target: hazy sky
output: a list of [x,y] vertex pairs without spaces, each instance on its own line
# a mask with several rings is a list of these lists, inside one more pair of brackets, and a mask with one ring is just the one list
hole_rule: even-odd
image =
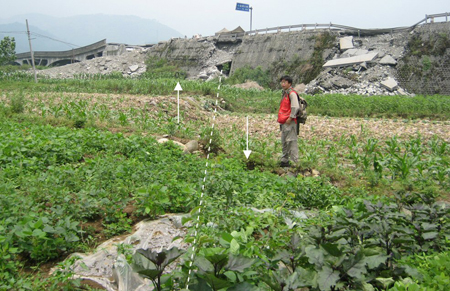
[[0,0],[0,19],[4,20],[10,17],[30,13],[37,13],[61,17],[86,14],[98,14],[135,15],[143,18],[154,19],[163,24],[167,25],[185,35],[190,36],[194,34],[211,35],[223,28],[232,29],[240,26],[248,31],[250,27],[250,12],[235,11],[237,2],[249,4],[253,9],[253,18],[252,25],[253,29],[299,24],[332,23],[362,28],[386,28],[412,25],[425,18],[425,14],[432,14],[450,12],[450,0],[309,0],[250,0],[235,1],[225,0],[62,0]]

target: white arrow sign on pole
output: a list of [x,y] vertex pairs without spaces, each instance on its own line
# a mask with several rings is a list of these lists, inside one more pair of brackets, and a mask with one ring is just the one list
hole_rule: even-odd
[[252,151],[250,150],[249,149],[249,137],[248,122],[249,124],[248,120],[248,116],[247,115],[247,120],[246,141],[246,145],[247,147],[245,151],[244,149],[244,153],[247,159],[248,159]]
[[177,92],[177,120],[178,124],[180,120],[179,114],[180,116],[179,111],[179,91],[182,91],[183,90],[179,82],[177,82],[177,84],[174,90],[178,91]]

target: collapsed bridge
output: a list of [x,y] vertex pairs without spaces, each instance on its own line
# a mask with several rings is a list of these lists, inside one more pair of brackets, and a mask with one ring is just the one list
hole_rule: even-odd
[[[106,47],[106,39],[97,42],[90,45],[70,50],[64,51],[38,51],[34,52],[35,65],[46,66],[59,66],[79,62],[97,57],[101,57]],[[16,55],[15,63],[19,65],[31,65],[32,61],[31,52],[27,52],[25,53],[21,53]]]
[[[64,51],[37,51],[33,53],[35,61],[35,65],[44,66],[61,66],[69,64],[81,62],[83,61],[105,56],[119,55],[126,51],[134,50],[152,46],[153,45],[139,46],[134,46],[116,43],[107,43],[105,39],[86,46]],[[32,65],[32,59],[30,52],[16,54],[15,65]]]

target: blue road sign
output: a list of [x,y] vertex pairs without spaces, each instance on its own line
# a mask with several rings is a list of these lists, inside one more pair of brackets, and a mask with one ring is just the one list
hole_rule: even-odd
[[237,3],[236,8],[236,10],[245,11],[245,12],[249,12],[250,8],[250,5],[249,4]]

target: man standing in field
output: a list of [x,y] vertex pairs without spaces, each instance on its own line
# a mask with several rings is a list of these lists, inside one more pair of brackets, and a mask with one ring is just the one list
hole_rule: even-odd
[[297,122],[296,117],[299,110],[299,106],[297,94],[292,87],[292,78],[288,76],[284,76],[280,78],[280,83],[283,90],[278,114],[278,123],[280,123],[282,149],[282,153],[280,167],[289,167],[291,160],[295,165],[298,161],[298,153],[297,130]]

